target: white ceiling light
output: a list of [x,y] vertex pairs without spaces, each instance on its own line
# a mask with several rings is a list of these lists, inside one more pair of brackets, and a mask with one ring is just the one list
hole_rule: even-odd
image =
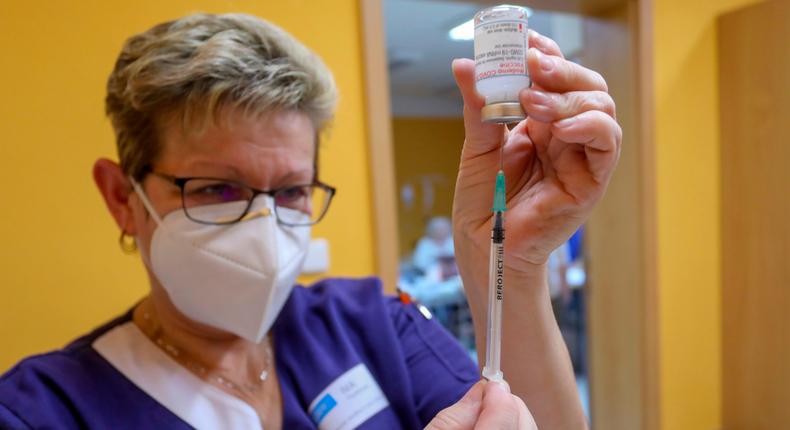
[[474,36],[474,21],[475,20],[471,19],[449,30],[449,36],[451,40],[462,41],[473,40]]
[[[474,19],[471,19],[449,30],[448,34],[451,40],[460,41],[466,41],[474,39]],[[532,16],[533,12],[531,8],[525,8],[527,13],[528,18]]]

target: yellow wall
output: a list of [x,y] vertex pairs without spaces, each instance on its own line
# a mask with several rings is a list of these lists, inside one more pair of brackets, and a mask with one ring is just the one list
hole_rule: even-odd
[[[423,236],[428,219],[433,216],[451,216],[452,203],[461,150],[464,139],[463,119],[457,118],[394,118],[393,123],[393,141],[397,189],[401,190],[404,185],[411,184],[416,191],[414,205],[410,208],[405,207],[402,199],[398,199],[399,255],[404,256],[412,252],[418,239]],[[428,211],[423,210],[421,179],[430,175],[434,184],[434,204],[432,210]]]
[[332,274],[367,275],[374,271],[374,259],[362,85],[363,81],[357,0],[221,1],[199,0],[165,0],[53,2],[4,2],[0,19],[0,94],[0,184],[0,289],[0,373],[27,354],[54,348],[123,311],[145,294],[148,285],[137,256],[123,256],[117,245],[118,232],[91,181],[91,165],[98,156],[115,156],[111,127],[103,115],[104,84],[124,39],[157,23],[195,11],[218,12],[241,11],[256,14],[282,26],[320,54],[335,73],[342,95],[336,124],[322,150],[322,177],[340,189],[333,208],[313,235],[330,238]]
[[654,29],[655,129],[658,223],[660,367],[660,392],[662,428],[675,430],[692,429],[715,429],[721,427],[721,318],[719,162],[717,53],[715,20],[718,15],[734,8],[757,2],[753,0],[653,0]]

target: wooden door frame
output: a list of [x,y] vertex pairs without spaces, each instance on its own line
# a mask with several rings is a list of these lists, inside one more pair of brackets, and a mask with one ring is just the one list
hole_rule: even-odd
[[[642,264],[640,277],[642,284],[641,303],[635,303],[643,317],[640,321],[632,321],[640,326],[639,335],[630,340],[640,349],[639,363],[631,363],[640,369],[641,381],[634,381],[628,392],[618,395],[637,395],[641,400],[641,429],[660,430],[658,301],[657,288],[658,284],[654,128],[653,38],[652,23],[653,0],[564,0],[560,1],[536,0],[529,5],[538,8],[591,15],[602,8],[628,3],[634,12],[632,19],[635,27],[630,34],[634,51],[631,58],[635,61],[638,115],[637,113],[639,142],[631,142],[638,147],[640,172],[639,203],[641,219],[639,243]],[[360,9],[368,143],[377,267],[388,291],[392,291],[397,279],[398,255],[397,196],[391,122],[389,84],[382,6],[382,0],[360,0]],[[590,379],[605,383],[606,378],[617,374],[618,363],[612,361],[603,375],[590,374]],[[502,0],[483,0],[474,3],[500,4]],[[595,409],[592,409],[592,421],[596,424]],[[607,402],[611,399],[596,399],[597,402]],[[591,336],[606,336],[605,332]]]
[[643,286],[642,309],[644,313],[641,344],[642,352],[642,379],[641,383],[643,430],[658,430],[662,428],[660,418],[660,346],[658,314],[659,310],[658,287],[659,283],[658,256],[656,169],[655,140],[654,40],[653,21],[654,0],[628,0],[637,2],[637,42],[636,65],[638,92],[639,144],[641,159],[641,175],[642,254]]
[[397,195],[390,106],[389,79],[387,61],[386,36],[384,30],[382,4],[381,0],[360,0],[360,7],[362,46],[365,87],[365,100],[370,179],[377,275],[383,280],[385,292],[394,292],[397,285],[399,252],[398,248]]

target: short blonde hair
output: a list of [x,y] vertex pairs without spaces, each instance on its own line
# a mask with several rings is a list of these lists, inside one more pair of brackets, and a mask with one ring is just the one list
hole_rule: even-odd
[[337,90],[331,73],[318,56],[282,29],[262,19],[242,14],[195,14],[155,26],[147,31],[131,37],[125,43],[107,82],[106,111],[114,128],[119,159],[123,171],[140,181],[161,151],[157,130],[168,115],[179,114],[184,125],[199,128],[216,119],[223,108],[230,107],[248,114],[258,114],[279,110],[298,110],[309,116],[318,134],[333,117],[337,98]]

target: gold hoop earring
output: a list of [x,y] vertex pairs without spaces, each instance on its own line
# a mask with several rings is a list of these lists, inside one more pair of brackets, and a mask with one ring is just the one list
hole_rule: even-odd
[[119,244],[122,251],[126,254],[134,254],[137,250],[137,245],[136,241],[134,237],[126,234],[126,233],[123,229],[119,238]]

